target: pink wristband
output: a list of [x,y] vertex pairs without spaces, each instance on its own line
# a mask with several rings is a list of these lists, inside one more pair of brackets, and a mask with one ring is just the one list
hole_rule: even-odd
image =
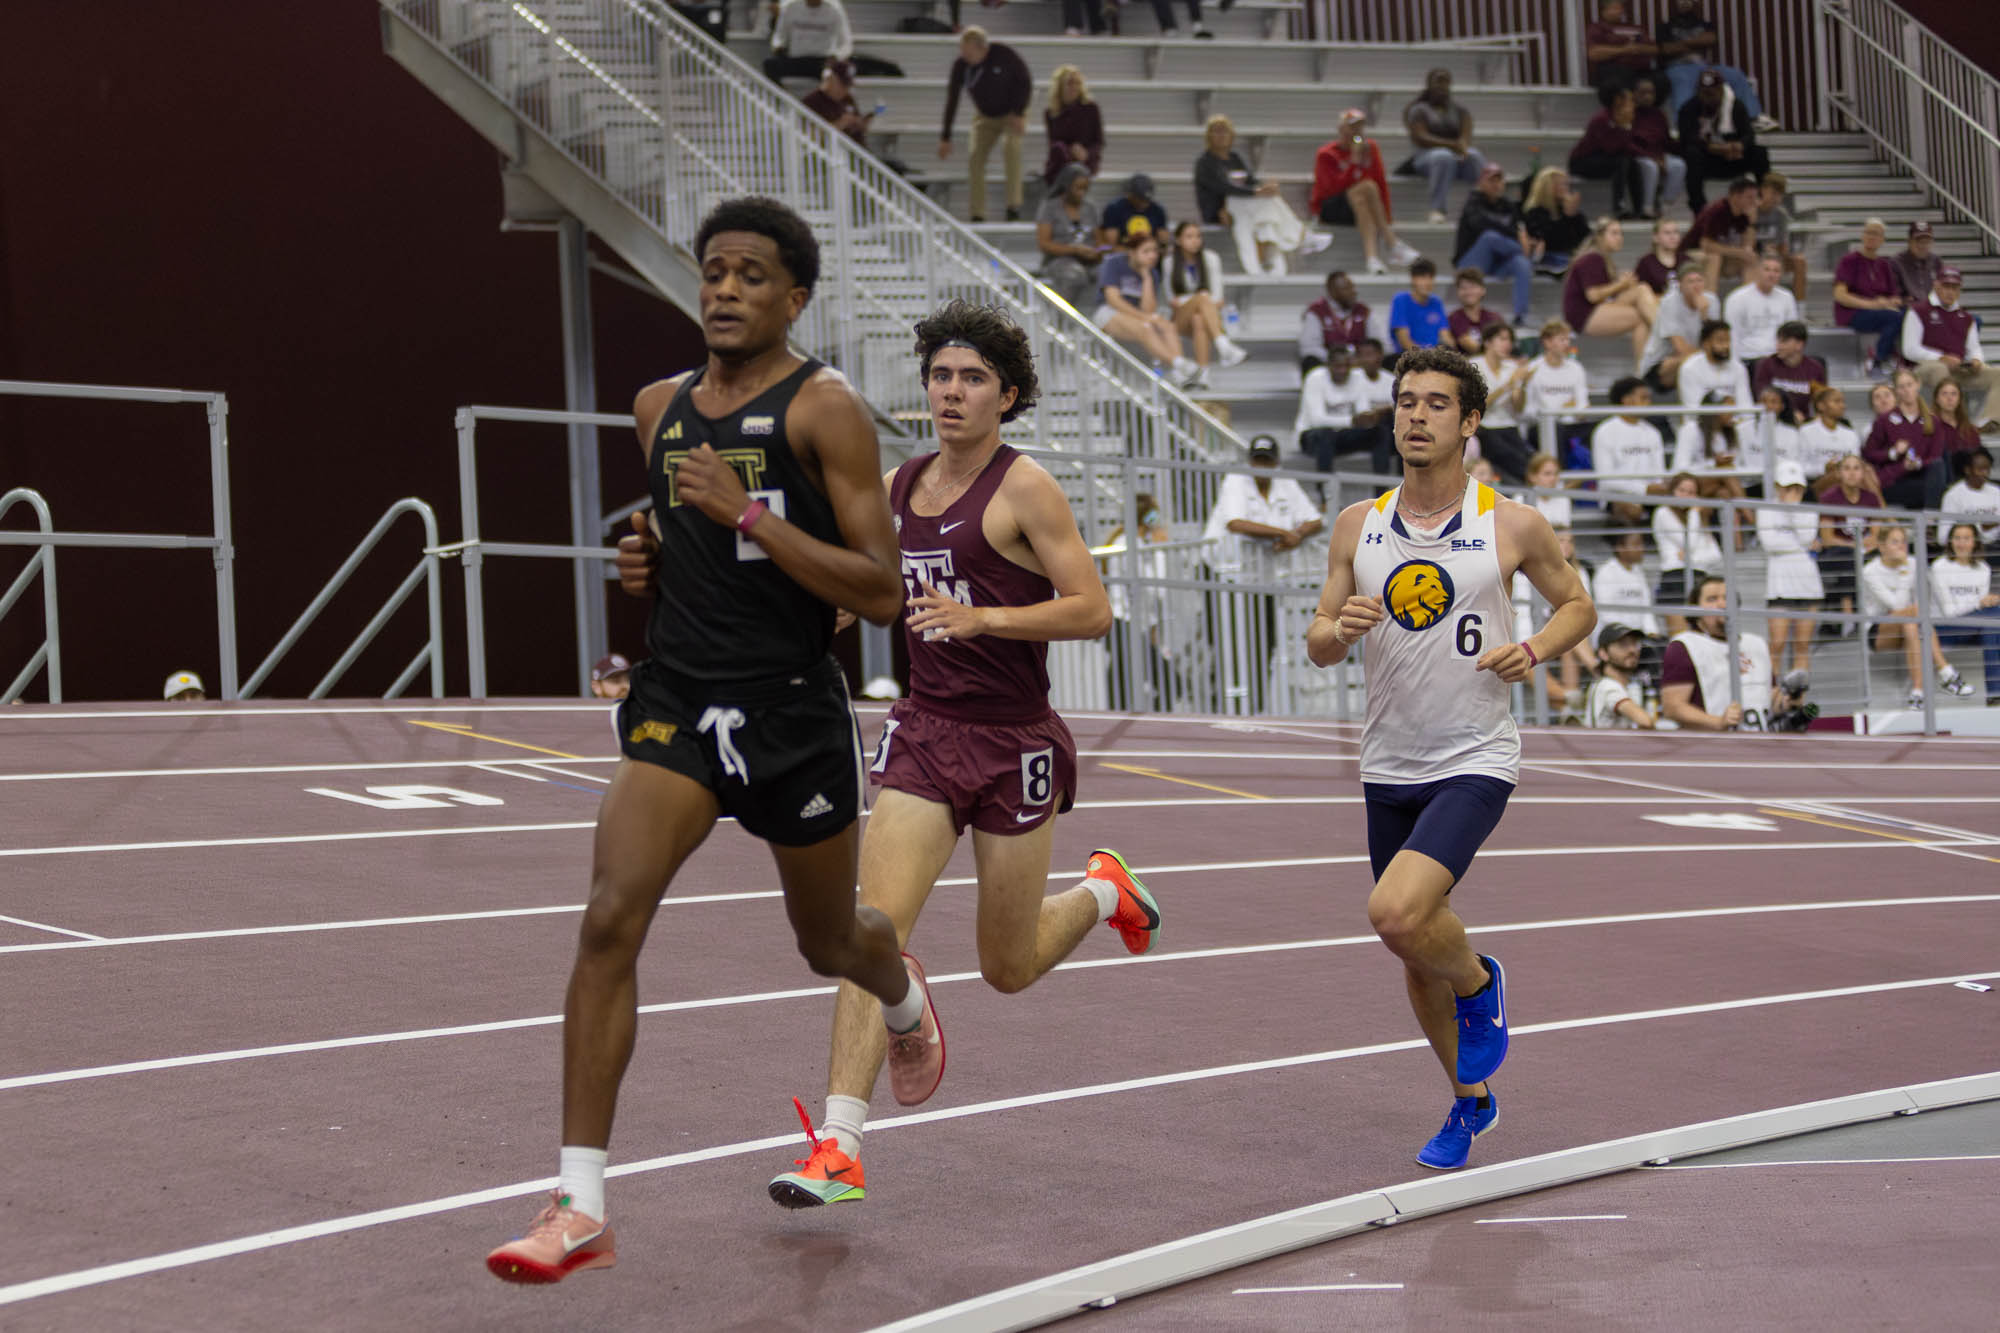
[[1524,640],[1518,644],[1527,654],[1530,660],[1531,669],[1539,665],[1539,659],[1530,645]]
[[748,536],[754,524],[767,512],[768,507],[764,499],[754,499],[746,508],[735,524],[736,530]]

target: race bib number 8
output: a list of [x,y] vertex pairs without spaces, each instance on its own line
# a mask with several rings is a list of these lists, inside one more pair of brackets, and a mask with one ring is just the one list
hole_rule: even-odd
[[1021,756],[1022,804],[1026,806],[1042,806],[1048,804],[1052,796],[1053,778],[1053,751],[1051,747],[1031,752],[1023,752]]

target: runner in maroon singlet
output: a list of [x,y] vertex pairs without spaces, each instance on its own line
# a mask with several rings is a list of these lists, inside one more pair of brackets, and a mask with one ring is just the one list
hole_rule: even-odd
[[[967,826],[972,830],[978,877],[977,940],[982,976],[1002,993],[1023,990],[1067,956],[1100,920],[1116,928],[1132,953],[1146,952],[1160,923],[1156,904],[1114,851],[1093,852],[1079,885],[1047,896],[1054,817],[1073,805],[1077,759],[1070,731],[1048,704],[1047,642],[1100,637],[1112,623],[1108,599],[1060,486],[1041,466],[1000,441],[1000,427],[1031,406],[1039,389],[1025,333],[996,310],[954,302],[916,326],[916,340],[940,452],[915,458],[885,477],[898,530],[908,612],[904,627],[911,668],[911,696],[893,705],[870,772],[877,792],[862,848],[861,902],[887,914],[904,942]],[[868,1101],[887,1053],[896,1100],[910,1106],[929,1098],[943,1072],[942,1048],[889,1030],[878,1002],[858,986],[843,985],[836,1002],[826,1110],[809,1157],[769,1182],[772,1199],[793,1209],[863,1198],[859,1150]]]

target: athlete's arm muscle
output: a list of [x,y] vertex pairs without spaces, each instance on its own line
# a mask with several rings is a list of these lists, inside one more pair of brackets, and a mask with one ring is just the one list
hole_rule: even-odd
[[[1507,644],[1487,651],[1476,665],[1479,670],[1491,670],[1509,684],[1526,679],[1537,661],[1552,663],[1587,637],[1598,619],[1590,593],[1573,567],[1564,559],[1552,527],[1536,509],[1513,501],[1502,500],[1496,518],[1504,555],[1510,549],[1518,555],[1517,569],[1526,574],[1533,587],[1556,609],[1547,623],[1524,642],[1534,658],[1519,644]],[[1512,577],[1503,560],[1503,576]]]
[[1316,612],[1306,636],[1307,655],[1314,666],[1329,667],[1344,660],[1354,642],[1383,618],[1384,608],[1380,598],[1356,595],[1353,560],[1368,508],[1374,502],[1363,500],[1347,506],[1337,518],[1331,533],[1327,576]]

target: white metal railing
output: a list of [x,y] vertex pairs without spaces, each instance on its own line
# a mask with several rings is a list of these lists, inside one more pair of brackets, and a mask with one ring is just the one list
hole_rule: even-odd
[[215,578],[220,699],[238,698],[237,626],[233,575],[234,556],[228,481],[227,402],[224,394],[170,389],[0,380],[0,395],[65,399],[199,405],[204,409],[207,425],[212,532],[206,535],[84,532],[0,532],[0,545],[36,546],[46,549],[61,546],[101,548],[200,549],[210,550]]
[[404,498],[387,509],[242,686],[241,697],[250,698],[401,516],[414,513],[421,523],[424,538],[419,560],[307,696],[314,699],[325,698],[421,582],[427,586],[427,633],[424,647],[420,649],[381,697],[399,698],[424,666],[428,664],[432,697],[444,697],[443,630],[439,568],[439,533],[433,507],[417,498]]
[[1980,228],[1985,253],[2000,253],[2000,83],[1890,0],[1816,0],[1816,10],[1831,32],[1832,70],[1823,93],[1828,105],[1874,139],[1879,148],[1911,172],[1944,207]]
[[[52,545],[39,547],[0,600],[0,619],[4,619],[38,574],[41,578],[44,615],[44,635],[42,643],[0,697],[0,705],[15,701],[38,670],[47,669],[48,702],[62,703],[60,639],[58,617],[55,550]],[[46,534],[55,531],[50,511],[44,497],[30,488],[17,487],[0,496],[0,518],[17,505],[27,504],[36,516],[39,532]]]
[[721,199],[752,194],[778,197],[802,213],[822,240],[820,285],[792,334],[797,345],[843,370],[877,408],[921,435],[929,432],[928,414],[911,355],[911,327],[945,301],[956,297],[1001,307],[1029,332],[1044,390],[1042,404],[1019,425],[1041,447],[1159,456],[1203,456],[1219,445],[1239,458],[1240,440],[1031,276],[870,155],[658,0],[381,0],[384,8],[419,33],[673,245],[690,252],[702,218]]

